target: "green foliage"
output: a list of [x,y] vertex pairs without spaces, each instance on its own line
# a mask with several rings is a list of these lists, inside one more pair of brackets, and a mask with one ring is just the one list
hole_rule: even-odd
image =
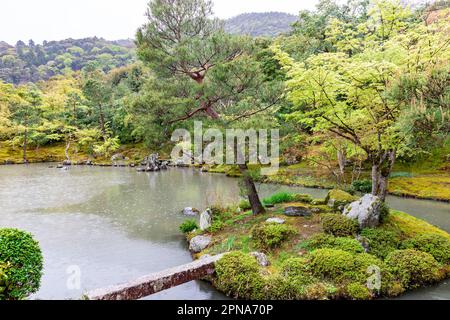
[[239,208],[241,208],[243,210],[250,210],[251,208],[250,202],[247,200],[241,200],[239,204]]
[[296,230],[292,227],[284,224],[269,223],[264,223],[254,227],[252,230],[252,238],[257,246],[263,249],[267,250],[275,248],[279,246],[291,236],[295,234]]
[[367,300],[371,299],[372,296],[370,292],[367,287],[359,283],[350,283],[346,288],[346,292],[349,298],[353,300]]
[[43,259],[41,251],[38,244],[29,233],[15,229],[0,229],[0,265],[7,266],[3,271],[4,272],[3,279],[6,273],[6,281],[7,285],[0,294],[6,299],[17,300],[25,298],[39,289],[43,266]]
[[445,264],[450,264],[450,240],[447,238],[440,235],[434,234],[428,234],[424,233],[426,234],[421,234],[413,238],[403,241],[401,245],[402,249],[416,249],[416,250],[428,253],[434,257],[438,262]]
[[361,236],[365,238],[369,245],[369,253],[374,255],[381,259],[385,259],[388,254],[393,251],[399,248],[401,240],[397,233],[390,231],[379,229],[368,228],[361,231]]
[[196,220],[192,219],[190,219],[185,221],[180,225],[179,230],[184,233],[189,233],[199,228],[198,227]]
[[245,13],[229,19],[225,23],[225,30],[230,33],[244,35],[250,35],[254,37],[269,36],[276,36],[280,34],[289,32],[291,29],[290,25],[296,21],[296,16],[290,14],[279,12],[269,12],[267,13]]
[[355,180],[354,182],[353,180],[352,186],[354,189],[355,190],[364,193],[370,193],[372,189],[372,181],[370,180]]
[[339,211],[348,204],[356,200],[357,198],[353,196],[349,193],[342,190],[336,189],[334,189],[329,191],[325,199],[325,202],[330,205],[332,205],[333,210]]
[[321,214],[321,220],[324,232],[335,236],[340,237],[352,236],[356,234],[359,228],[357,221],[349,218],[341,214]]
[[241,252],[232,252],[227,254],[216,263],[215,266],[216,273],[215,282],[216,287],[223,292],[235,298],[248,299],[259,299],[263,298],[261,295],[264,284],[264,280],[259,271],[259,266],[255,258]]
[[411,249],[404,250],[397,250],[390,253],[387,257],[385,262],[392,273],[400,282],[405,288],[415,288],[437,282],[443,278],[445,274],[441,269],[441,267],[431,254]]
[[263,203],[266,204],[276,204],[288,202],[291,202],[295,200],[295,196],[293,194],[286,192],[282,192],[274,194],[270,197],[263,199]]

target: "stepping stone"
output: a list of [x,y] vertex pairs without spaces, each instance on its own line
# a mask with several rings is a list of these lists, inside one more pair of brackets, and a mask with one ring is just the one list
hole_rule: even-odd
[[287,207],[284,209],[284,213],[286,216],[299,217],[304,217],[311,216],[312,214],[312,212],[310,208],[299,206],[289,206],[291,207]]

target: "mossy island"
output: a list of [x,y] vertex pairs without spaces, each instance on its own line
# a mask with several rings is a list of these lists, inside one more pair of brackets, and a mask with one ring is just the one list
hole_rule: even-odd
[[[264,200],[266,213],[253,216],[246,201],[227,207],[213,207],[208,211],[211,215],[211,225],[202,232],[192,219],[182,227],[188,241],[200,237],[209,239],[206,249],[193,253],[194,259],[227,252],[225,256],[217,262],[215,275],[207,279],[220,291],[230,297],[240,299],[329,300],[333,299],[364,300],[399,296],[410,290],[434,284],[448,278],[450,274],[450,234],[424,221],[399,211],[383,208],[385,212],[378,227],[361,229],[358,222],[343,215],[342,208],[358,198],[340,190],[331,190],[325,199],[314,199],[305,194],[278,193]],[[297,215],[292,215],[296,208]]]

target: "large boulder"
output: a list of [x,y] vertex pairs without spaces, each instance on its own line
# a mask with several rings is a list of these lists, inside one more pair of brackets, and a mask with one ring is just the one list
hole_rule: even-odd
[[266,220],[266,223],[283,224],[285,223],[285,220],[280,218],[274,217],[275,218],[270,218]]
[[357,220],[361,229],[368,228],[373,228],[378,226],[380,222],[380,217],[383,203],[379,197],[369,194],[363,195],[363,197],[347,206],[344,211],[344,215],[349,218]]
[[207,248],[211,242],[212,238],[209,236],[200,236],[202,235],[194,237],[190,240],[189,249],[191,251],[194,253],[198,253]]
[[325,203],[331,208],[332,208],[336,211],[344,212],[343,211],[345,207],[345,206],[354,201],[358,199],[357,198],[346,192],[338,189],[334,189],[329,191],[325,199]]
[[200,229],[203,231],[207,229],[211,226],[212,222],[212,213],[210,209],[208,209],[200,214]]

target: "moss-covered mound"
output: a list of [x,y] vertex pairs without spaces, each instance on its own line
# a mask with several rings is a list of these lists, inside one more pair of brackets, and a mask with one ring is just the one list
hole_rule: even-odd
[[[397,296],[408,290],[438,282],[448,277],[450,268],[449,259],[450,235],[422,220],[410,216],[404,213],[392,210],[378,228],[359,230],[357,224],[338,213],[330,213],[330,208],[323,205],[325,200],[313,200],[306,196],[278,194],[268,198],[275,207],[268,209],[266,214],[254,216],[249,211],[244,212],[237,206],[213,209],[213,226],[203,233],[213,236],[211,245],[198,255],[231,252],[223,257],[216,265],[216,274],[211,280],[219,290],[234,298],[253,299],[370,299],[381,297]],[[301,205],[307,207],[314,213],[310,216],[302,217],[285,216],[284,207],[293,205]],[[257,259],[249,253],[256,251],[264,252],[270,261],[269,266],[260,266]],[[268,218],[278,218],[284,223],[279,224],[266,222]],[[188,238],[200,234],[198,230],[188,234]]]

